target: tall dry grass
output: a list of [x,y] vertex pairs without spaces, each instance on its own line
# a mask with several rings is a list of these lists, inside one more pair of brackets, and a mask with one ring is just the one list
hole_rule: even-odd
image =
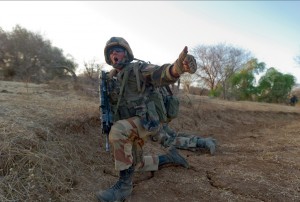
[[[66,197],[66,194],[76,192],[80,171],[84,169],[90,169],[93,156],[98,144],[100,131],[94,131],[100,128],[99,122],[98,99],[94,97],[82,96],[78,96],[76,91],[67,88],[62,89],[58,88],[61,84],[49,85],[39,85],[8,82],[1,81],[1,88],[5,89],[1,96],[0,139],[0,201],[77,201],[74,193],[72,199]],[[85,200],[78,198],[78,202]]]

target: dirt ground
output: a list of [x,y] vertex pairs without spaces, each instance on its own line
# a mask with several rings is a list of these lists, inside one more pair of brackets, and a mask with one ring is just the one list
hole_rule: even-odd
[[[203,137],[214,137],[218,143],[216,153],[213,157],[206,151],[200,150],[194,151],[182,150],[178,151],[189,161],[190,168],[169,166],[155,172],[136,173],[134,177],[134,187],[132,195],[127,201],[135,202],[214,201],[279,201],[300,201],[300,106],[295,107],[275,104],[229,101],[225,101],[202,96],[181,95],[180,116],[171,122],[171,127],[177,131],[188,131]],[[0,81],[0,201],[66,201],[91,202],[96,201],[94,194],[100,189],[104,189],[114,184],[118,178],[118,173],[114,171],[112,155],[103,148],[104,139],[101,133],[101,123],[99,117],[99,98],[91,95],[89,89],[75,89],[67,83],[34,84]],[[145,154],[162,154],[166,150],[157,143],[148,141],[145,148]]]

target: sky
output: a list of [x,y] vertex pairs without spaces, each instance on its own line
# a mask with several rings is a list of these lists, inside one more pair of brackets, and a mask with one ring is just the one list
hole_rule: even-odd
[[199,45],[214,45],[223,43],[247,50],[260,62],[265,62],[267,68],[274,67],[280,72],[294,75],[300,84],[300,65],[295,62],[295,57],[300,55],[300,1],[0,1],[0,27],[5,31],[11,31],[17,24],[30,31],[39,33],[46,39],[51,41],[52,45],[62,49],[65,55],[71,54],[79,65],[78,72],[82,72],[84,68],[84,62],[95,61],[101,64],[105,63],[103,50],[107,41],[113,36],[123,37],[127,40],[136,58],[160,65],[174,62],[182,50],[186,45],[190,50]]

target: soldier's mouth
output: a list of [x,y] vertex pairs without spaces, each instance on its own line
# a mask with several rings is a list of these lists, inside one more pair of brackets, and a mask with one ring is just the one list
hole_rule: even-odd
[[115,57],[114,60],[116,62],[118,62],[118,58]]

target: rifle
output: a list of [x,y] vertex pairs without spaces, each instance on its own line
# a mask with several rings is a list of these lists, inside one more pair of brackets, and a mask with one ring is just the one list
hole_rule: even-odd
[[109,151],[109,134],[111,127],[113,123],[112,118],[112,113],[109,101],[108,93],[109,95],[107,80],[107,75],[105,71],[101,71],[100,78],[100,91],[99,96],[100,94],[100,105],[101,111],[100,118],[102,122],[101,127],[103,136],[104,134],[106,138],[106,151]]

